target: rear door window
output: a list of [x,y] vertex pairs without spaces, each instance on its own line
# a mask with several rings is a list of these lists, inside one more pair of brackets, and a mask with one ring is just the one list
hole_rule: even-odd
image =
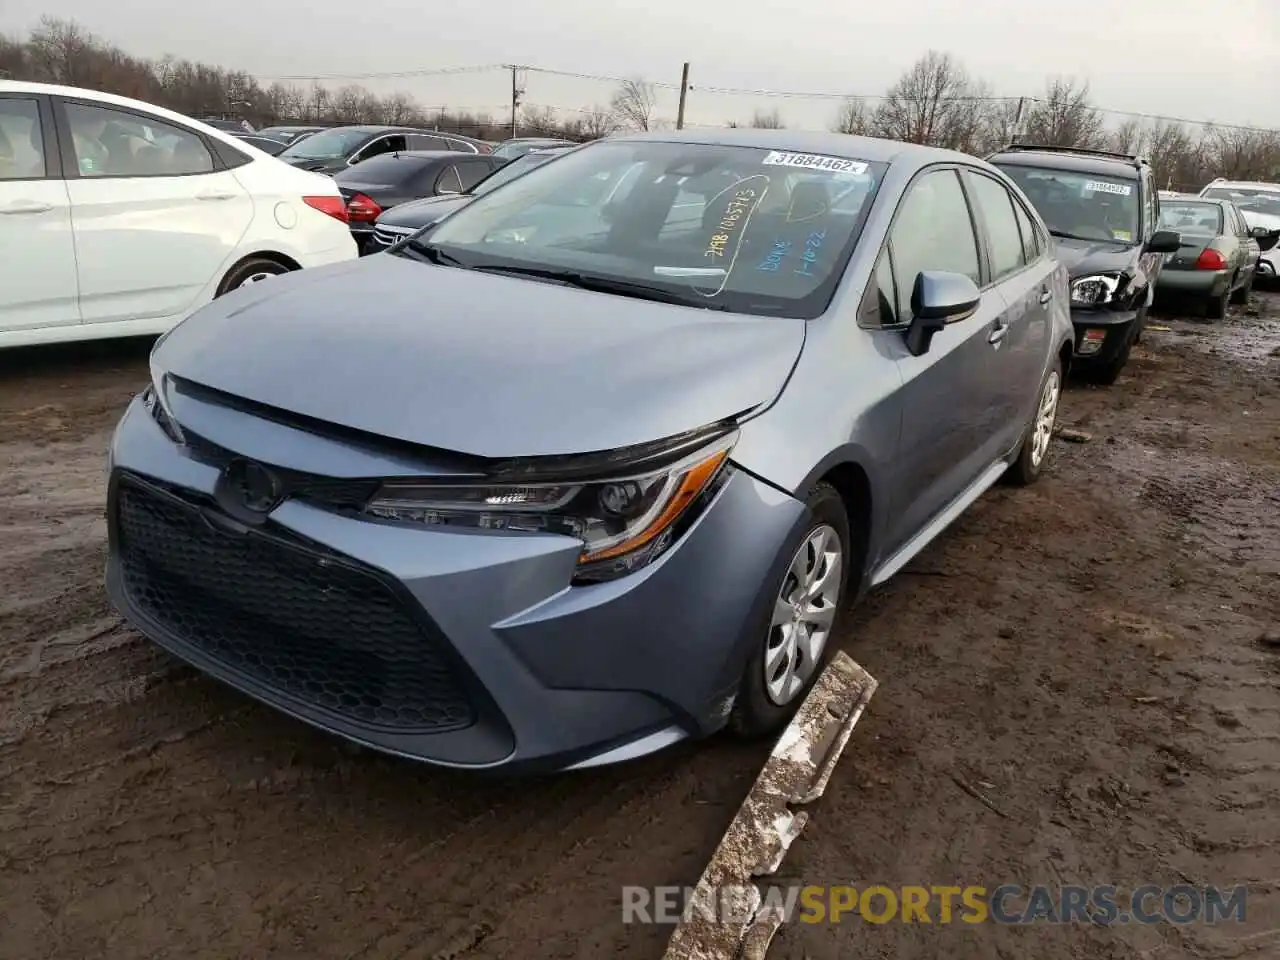
[[37,101],[29,98],[7,98],[0,98],[0,180],[44,178],[47,174],[43,143],[43,135]]
[[972,188],[974,200],[985,224],[990,250],[992,281],[998,281],[1018,271],[1025,263],[1025,251],[1015,212],[1013,199],[1006,188],[995,180],[984,175],[969,171],[966,179]]
[[434,151],[451,149],[450,142],[446,138],[424,134],[410,134],[406,136],[407,149],[418,151]]

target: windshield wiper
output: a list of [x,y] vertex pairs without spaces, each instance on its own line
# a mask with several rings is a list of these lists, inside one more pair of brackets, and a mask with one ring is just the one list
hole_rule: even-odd
[[1053,228],[1049,228],[1049,232],[1051,236],[1059,238],[1075,240],[1090,243],[1110,242],[1111,243],[1123,244],[1127,242],[1119,240],[1112,237],[1086,237],[1059,230]]
[[419,232],[407,235],[396,241],[383,252],[390,253],[396,253],[406,248],[413,251],[428,261],[435,264],[470,269],[470,265],[422,239],[418,236]]
[[694,298],[641,283],[584,274],[574,271],[549,268],[497,265],[472,266],[476,271],[489,272],[547,280],[591,291],[608,293],[656,302],[718,310],[727,310],[723,305],[710,303],[706,298]]

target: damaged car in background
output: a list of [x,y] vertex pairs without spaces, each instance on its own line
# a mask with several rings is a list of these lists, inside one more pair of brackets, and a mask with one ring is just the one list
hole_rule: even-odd
[[1163,267],[1157,283],[1157,295],[1162,299],[1174,297],[1199,301],[1208,319],[1223,319],[1230,303],[1246,304],[1255,281],[1262,253],[1275,247],[1278,234],[1261,227],[1250,227],[1230,200],[1193,198],[1165,201],[1161,208],[1161,227],[1180,233],[1181,247]]
[[1014,144],[987,159],[1017,183],[1044,218],[1071,277],[1071,311],[1076,333],[1075,357],[1078,370],[1100,384],[1113,384],[1127,363],[1133,343],[1140,338],[1166,256],[1179,250],[1181,243],[1177,233],[1158,229],[1160,201],[1148,162],[1136,156],[1070,148]]
[[785,130],[643,134],[595,141],[531,170],[385,253],[235,291],[161,338],[151,355],[152,386],[128,406],[110,445],[107,589],[114,605],[150,639],[213,676],[301,720],[387,753],[458,768],[568,769],[618,762],[727,728],[747,737],[777,733],[816,681],[850,602],[896,573],[998,480],[1027,485],[1043,474],[1072,343],[1067,277],[1043,223],[1017,188],[995,168],[970,155],[889,141]]

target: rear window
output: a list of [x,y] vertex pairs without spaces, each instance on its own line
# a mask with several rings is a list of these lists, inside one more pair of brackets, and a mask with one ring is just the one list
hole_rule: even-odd
[[370,183],[393,184],[401,183],[415,176],[432,163],[432,159],[401,154],[390,153],[377,155],[361,162],[355,166],[342,171],[336,175],[335,180],[354,180]]
[[527,172],[442,221],[426,240],[466,265],[547,268],[618,280],[699,306],[759,314],[811,318],[825,310],[854,247],[886,166],[852,157],[783,152],[740,146],[642,141],[598,141]]
[[1161,202],[1159,228],[1177,231],[1181,233],[1208,236],[1217,236],[1223,232],[1223,212],[1219,204],[1178,200],[1166,200]]

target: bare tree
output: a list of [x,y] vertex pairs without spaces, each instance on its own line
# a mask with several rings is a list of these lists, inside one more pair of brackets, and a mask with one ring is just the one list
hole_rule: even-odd
[[962,149],[974,141],[982,127],[980,106],[985,92],[975,85],[960,62],[948,54],[930,50],[907,70],[889,90],[872,118],[872,129],[877,135],[909,142]]
[[654,85],[639,78],[631,78],[623,81],[612,97],[611,108],[620,125],[642,131],[653,129],[656,106],[656,91]]
[[522,109],[520,120],[520,128],[534,136],[553,136],[561,132],[561,126],[558,122],[554,108],[547,106],[527,106]]
[[982,110],[983,122],[981,137],[981,153],[990,153],[1007,146],[1021,136],[1023,124],[1022,115],[1025,110],[1025,105],[1020,99],[1010,99],[986,104]]
[[1101,148],[1107,141],[1102,115],[1092,106],[1087,81],[1078,85],[1073,78],[1055,77],[1047,85],[1045,98],[1037,102],[1028,114],[1027,125],[1028,139],[1038,144],[1065,147]]
[[586,139],[599,139],[610,135],[618,130],[618,121],[615,115],[608,109],[599,105],[594,105],[582,110],[579,125],[579,133]]
[[760,129],[783,129],[785,125],[778,109],[774,108],[773,110],[766,112],[759,109],[755,110],[751,121],[749,125],[753,128]]
[[856,135],[865,135],[869,133],[871,128],[871,115],[862,99],[850,98],[843,101],[837,114],[832,130],[838,133]]

